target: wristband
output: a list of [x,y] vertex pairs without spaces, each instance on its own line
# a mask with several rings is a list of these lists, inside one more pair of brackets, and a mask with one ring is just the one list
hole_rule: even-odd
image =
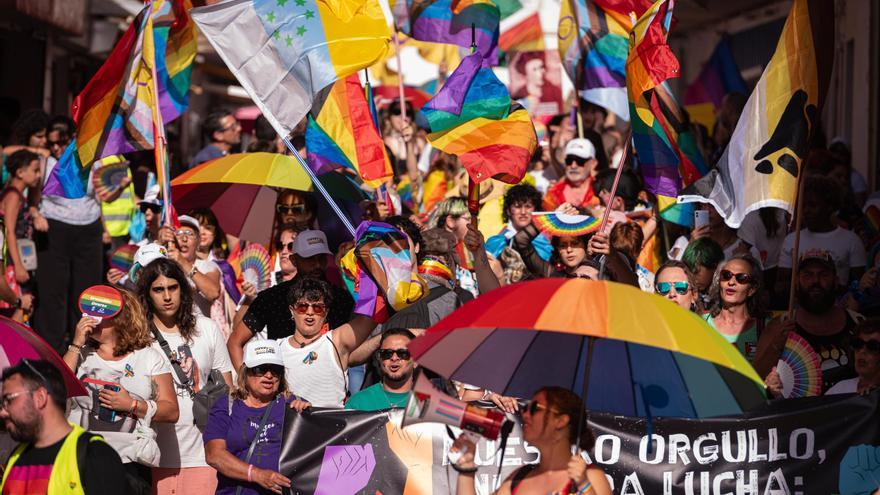
[[583,495],[587,493],[591,488],[591,482],[587,481],[584,486],[583,486],[578,490],[576,495]]
[[251,464],[249,464],[248,467],[247,474],[247,478],[248,482],[253,482],[252,477],[252,471],[254,466]]
[[136,399],[134,399],[131,407],[129,411],[129,415],[134,417],[136,415],[138,403],[139,401]]
[[459,466],[455,463],[450,464],[453,468],[455,470],[459,473],[464,474],[472,474],[477,472],[477,468],[476,466],[469,468],[463,468]]

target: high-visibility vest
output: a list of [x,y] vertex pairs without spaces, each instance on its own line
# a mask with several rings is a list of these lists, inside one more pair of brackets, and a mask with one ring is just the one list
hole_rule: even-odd
[[[77,456],[77,441],[86,432],[81,426],[71,424],[73,429],[67,436],[56,457],[49,480],[47,495],[85,495],[81,482]],[[28,445],[23,443],[14,450],[5,469],[0,487],[0,493],[2,493],[9,473]],[[105,441],[101,436],[94,436],[88,441]]]
[[134,200],[134,189],[133,184],[129,184],[117,199],[112,202],[102,202],[102,212],[107,231],[113,237],[122,237],[128,235],[131,224],[131,219],[136,207]]

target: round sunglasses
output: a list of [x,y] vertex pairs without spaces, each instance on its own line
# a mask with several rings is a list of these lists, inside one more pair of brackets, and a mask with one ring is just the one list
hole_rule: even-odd
[[325,314],[326,310],[326,305],[323,303],[315,303],[299,302],[294,305],[294,309],[297,314],[303,315],[307,313],[310,307],[311,307],[314,314],[318,316]]

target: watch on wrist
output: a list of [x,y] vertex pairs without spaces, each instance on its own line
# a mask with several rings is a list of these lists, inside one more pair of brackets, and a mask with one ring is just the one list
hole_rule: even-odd
[[19,309],[22,308],[22,301],[20,297],[17,297],[15,302],[14,307]]

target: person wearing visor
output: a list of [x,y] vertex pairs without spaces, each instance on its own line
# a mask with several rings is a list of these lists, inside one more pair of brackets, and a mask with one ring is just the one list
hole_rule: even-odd
[[238,370],[237,379],[230,396],[221,397],[214,403],[203,435],[207,462],[218,471],[217,495],[257,495],[271,492],[281,493],[282,487],[291,487],[291,481],[279,473],[279,464],[285,408],[289,406],[300,411],[310,406],[308,402],[295,399],[290,390],[284,376],[284,367],[276,341],[252,340],[245,345],[243,362]]

